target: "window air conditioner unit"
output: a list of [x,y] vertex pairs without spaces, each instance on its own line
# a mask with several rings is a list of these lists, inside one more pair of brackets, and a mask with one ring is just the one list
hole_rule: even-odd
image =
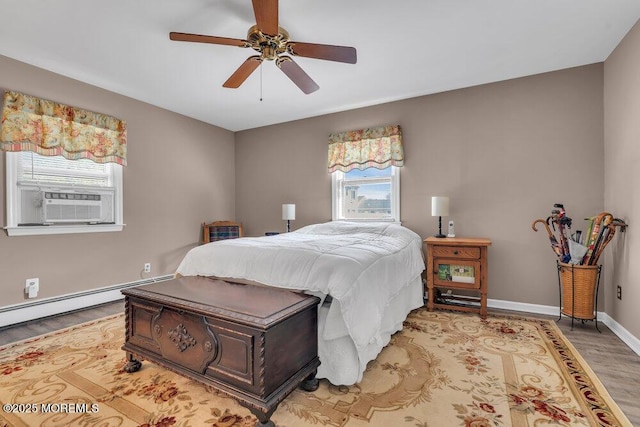
[[114,223],[115,219],[115,189],[110,187],[82,187],[60,186],[22,185],[19,189],[19,201],[21,206],[18,225],[30,225],[47,224],[51,225],[81,223],[87,224],[102,223]]
[[51,223],[96,222],[101,222],[103,217],[103,196],[98,193],[82,192],[59,190],[45,190],[41,192],[43,204],[44,223]]

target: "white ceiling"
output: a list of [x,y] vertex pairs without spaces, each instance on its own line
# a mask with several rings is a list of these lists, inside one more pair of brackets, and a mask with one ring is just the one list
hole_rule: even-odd
[[491,82],[604,61],[640,17],[640,0],[280,0],[280,23],[295,41],[356,47],[359,61],[355,65],[298,57],[294,60],[320,85],[320,90],[305,96],[271,61],[262,65],[262,90],[260,68],[238,89],[222,88],[224,82],[254,50],[238,47],[169,41],[169,31],[204,34],[243,39],[255,20],[250,0],[0,0],[0,54],[233,131],[241,130]]

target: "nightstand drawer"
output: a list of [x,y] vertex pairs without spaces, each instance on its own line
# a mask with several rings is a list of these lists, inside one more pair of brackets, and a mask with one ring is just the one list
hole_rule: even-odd
[[449,246],[434,246],[430,248],[432,249],[434,258],[465,259],[480,259],[480,247]]

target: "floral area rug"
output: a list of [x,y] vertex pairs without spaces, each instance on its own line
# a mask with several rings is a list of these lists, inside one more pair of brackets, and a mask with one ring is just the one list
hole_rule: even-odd
[[[424,307],[411,313],[402,331],[394,335],[390,343],[368,367],[361,383],[351,386],[335,386],[321,379],[319,389],[312,393],[296,390],[281,403],[271,418],[278,427],[320,426],[397,426],[420,427],[463,426],[631,426],[588,366],[552,321],[488,315],[486,321],[472,314],[427,311]],[[145,361],[140,371],[129,374],[123,371],[125,356],[121,348],[124,342],[124,316],[114,316],[0,348],[0,426],[128,426],[163,427],[178,426],[253,427],[257,420],[248,410],[216,391]]]

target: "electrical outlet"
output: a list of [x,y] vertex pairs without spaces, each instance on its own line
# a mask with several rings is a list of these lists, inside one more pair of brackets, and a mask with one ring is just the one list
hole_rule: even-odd
[[618,285],[617,288],[617,297],[620,301],[621,299],[622,293],[621,288],[622,287]]
[[144,272],[148,273],[151,272],[151,263],[145,263],[144,266]]
[[26,279],[25,284],[25,294],[26,294],[28,298],[36,298],[39,290],[39,278],[32,278],[30,279]]

